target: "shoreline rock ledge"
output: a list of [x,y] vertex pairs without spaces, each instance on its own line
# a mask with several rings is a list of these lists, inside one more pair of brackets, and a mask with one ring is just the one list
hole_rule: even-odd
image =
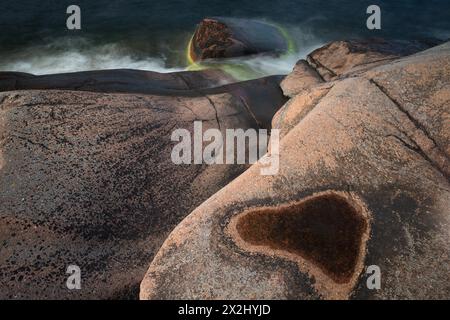
[[[186,129],[193,136],[195,120],[202,121],[202,130],[215,129],[225,135],[227,129],[269,128],[274,114],[286,101],[280,88],[281,77],[275,76],[217,87],[224,78],[221,73],[206,71],[172,74],[162,74],[133,70],[110,70],[43,76],[0,72],[0,104],[0,299],[137,299],[140,285],[149,264],[167,236],[184,217],[209,197],[248,168],[246,164],[209,166],[205,164],[177,165],[170,158],[175,143],[170,137],[176,129]],[[82,290],[68,290],[66,268],[75,264],[81,268]]]
[[[140,288],[140,299],[449,299],[450,253],[450,41],[407,57],[378,61],[352,73],[353,67],[331,63],[348,56],[334,57],[327,49],[337,45],[330,45],[314,55],[322,64],[312,71],[303,62],[298,66],[290,92],[292,98],[276,113],[271,127],[281,129],[279,174],[272,176],[260,176],[261,163],[254,165],[199,206],[178,225],[166,240],[151,263]],[[381,272],[381,289],[375,290],[368,289],[366,269],[371,266]],[[295,82],[295,77],[300,80],[307,79],[307,86]],[[323,66],[334,66],[332,75]],[[365,58],[359,54],[357,61],[365,63]]]

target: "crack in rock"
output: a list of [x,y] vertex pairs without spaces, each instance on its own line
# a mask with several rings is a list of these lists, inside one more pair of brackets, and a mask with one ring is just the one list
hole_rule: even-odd
[[[417,147],[413,148],[397,137],[399,141],[409,149],[414,151],[429,163],[448,180],[450,180],[450,169],[449,160],[446,154],[441,150],[436,142],[431,135],[422,124],[409,113],[395,98],[391,97],[387,89],[373,79],[370,79],[369,82],[379,89],[397,108],[401,113],[405,115],[410,122],[424,137],[432,146],[431,148],[427,148],[421,143],[409,135],[407,135],[410,140],[414,142]],[[434,155],[429,153],[437,153]]]

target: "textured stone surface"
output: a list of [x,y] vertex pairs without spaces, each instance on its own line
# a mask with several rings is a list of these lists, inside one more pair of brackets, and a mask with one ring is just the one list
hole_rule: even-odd
[[173,94],[182,91],[221,86],[235,81],[230,76],[219,70],[204,70],[196,72],[184,72],[162,73],[148,71],[125,69],[119,69],[115,70],[105,70],[43,75],[36,76],[31,74],[15,72],[0,72],[0,91],[40,89],[54,89],[101,92],[120,93]]
[[[283,107],[274,119],[285,132],[280,149],[280,172],[273,176],[260,176],[260,164],[256,164],[206,201],[181,222],[164,243],[151,264],[141,285],[140,299],[319,299],[448,299],[450,294],[449,280],[450,268],[450,185],[449,181],[450,43],[410,57],[404,58],[353,77],[332,82],[323,92],[317,93],[307,90],[290,101],[290,107]],[[367,290],[365,267],[376,264],[381,269],[381,290]],[[283,108],[289,115],[283,118]],[[345,226],[335,227],[345,221]]]
[[312,52],[307,58],[308,63],[315,68],[322,78],[328,81],[346,75],[363,71],[374,67],[378,65],[382,65],[400,57],[413,54],[437,45],[439,41],[431,39],[427,40],[406,41],[400,40],[368,39],[370,40],[355,40],[335,41]]
[[305,60],[299,60],[294,67],[293,71],[285,77],[281,84],[282,89],[284,94],[289,97],[292,97],[300,93],[304,90],[306,90],[319,84],[324,81],[315,69],[308,64]]
[[265,53],[279,54],[287,51],[288,47],[287,42],[283,35],[278,28],[269,24],[260,21],[234,18],[213,17],[204,19],[198,26],[194,34],[191,42],[190,51],[191,58],[196,61],[214,58],[226,58]]
[[272,127],[280,130],[280,138],[284,137],[287,133],[301,121],[329,91],[332,88],[333,84],[326,83],[308,89],[304,89],[301,94],[298,94],[292,98],[281,108],[278,111],[272,119]]
[[[203,120],[203,129],[218,128],[224,132],[228,128],[258,128],[258,123],[264,123],[264,119],[255,118],[253,111],[268,106],[265,116],[270,117],[285,100],[279,87],[280,77],[273,77],[204,91],[184,89],[184,95],[107,94],[77,91],[37,90],[0,92],[0,298],[64,299],[69,298],[137,298],[139,285],[151,260],[168,234],[188,213],[246,169],[247,165],[174,165],[170,157],[174,143],[170,139],[173,129],[184,128],[193,131],[193,120]],[[81,266],[82,290],[67,290],[65,283],[67,278],[66,267],[72,264]]]

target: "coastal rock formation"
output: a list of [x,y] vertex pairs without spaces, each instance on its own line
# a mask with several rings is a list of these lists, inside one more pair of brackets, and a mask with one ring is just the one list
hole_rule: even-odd
[[280,29],[277,27],[261,21],[234,18],[216,17],[204,19],[198,26],[194,34],[189,48],[191,57],[193,61],[197,61],[215,58],[226,58],[265,53],[278,54],[288,51],[288,45],[287,40]]
[[231,77],[222,71],[215,69],[211,69],[194,72],[187,71],[185,72],[161,73],[149,71],[126,69],[119,69],[115,70],[105,70],[43,75],[36,76],[31,74],[16,72],[0,72],[0,91],[43,89],[77,90],[84,91],[118,93],[165,94],[175,94],[179,91],[216,87],[224,85],[236,81]]
[[324,81],[319,73],[313,67],[309,65],[307,61],[303,60],[299,60],[294,67],[293,71],[284,78],[281,84],[282,89],[284,94],[289,97],[292,97],[302,92],[323,82]]
[[345,75],[363,71],[379,65],[385,64],[393,60],[422,51],[439,44],[439,40],[430,39],[420,40],[387,40],[375,38],[366,40],[355,40],[335,41],[312,52],[307,58],[308,63],[317,71],[324,80],[329,81]]
[[[261,163],[256,164],[207,200],[180,223],[164,243],[151,264],[141,285],[140,299],[448,299],[450,266],[450,143],[450,42],[411,56],[394,60],[396,53],[361,55],[357,49],[348,50],[348,43],[325,46],[309,56],[309,62],[327,82],[303,90],[283,107],[273,119],[273,128],[281,128],[283,135],[280,145],[280,171],[274,176],[260,176]],[[377,290],[368,288],[367,281],[373,270],[380,270],[381,288]],[[356,71],[352,77],[339,77]]]
[[377,66],[385,64],[396,59],[422,51],[440,43],[440,41],[431,39],[418,41],[410,40],[406,41],[377,39],[370,39],[368,40],[355,40],[335,41],[317,49],[308,55],[306,60],[299,60],[290,74],[281,82],[281,87],[285,95],[292,98],[298,94],[309,90],[326,81],[331,81],[345,77],[354,76]]
[[[318,85],[310,88],[304,89],[302,93],[294,96],[276,113],[272,120],[272,127],[280,130],[280,138],[282,138],[306,116],[328,92],[333,85],[332,83],[323,83],[322,85]],[[302,85],[297,85],[295,86],[299,87]]]
[[[184,83],[178,75],[160,75],[131,71],[115,71],[37,77],[18,74],[12,89],[51,88],[60,86],[67,89],[98,91],[121,91],[144,92],[157,88],[160,95],[51,90],[6,91],[0,95],[0,299],[92,299],[137,298],[140,283],[150,262],[168,234],[188,213],[246,169],[249,165],[175,165],[171,160],[171,151],[176,142],[170,141],[173,130],[183,128],[193,132],[193,120],[203,120],[203,130],[216,127],[224,133],[227,128],[257,128],[261,125],[270,126],[270,120],[279,107],[286,101],[279,87],[280,77],[272,77],[210,89],[192,89],[201,82]],[[69,290],[66,286],[68,265],[78,265],[81,270],[81,290]],[[99,82],[86,83],[79,87],[74,85],[77,81],[93,77]],[[189,79],[195,79],[206,74],[188,73]],[[142,77],[142,86],[133,89],[133,84]],[[117,82],[116,74],[123,74],[124,84]],[[1,79],[9,78],[11,74],[0,74]],[[144,80],[150,74],[148,88]]]

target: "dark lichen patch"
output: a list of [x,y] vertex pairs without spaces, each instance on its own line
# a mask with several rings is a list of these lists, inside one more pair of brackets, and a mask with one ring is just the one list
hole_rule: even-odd
[[284,207],[274,208],[263,208],[251,211],[238,218],[236,229],[243,241],[256,246],[266,246],[274,250],[282,250],[299,256],[313,263],[337,283],[347,283],[352,277],[356,268],[364,235],[367,231],[368,225],[367,218],[344,197],[336,194],[331,193],[313,197],[299,203]]

